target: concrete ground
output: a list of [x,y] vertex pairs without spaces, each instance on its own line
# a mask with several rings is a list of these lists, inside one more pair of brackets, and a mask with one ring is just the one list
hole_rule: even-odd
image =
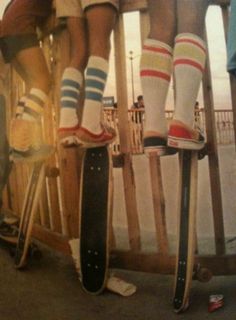
[[[161,320],[184,319],[195,320],[216,319],[233,320],[236,316],[236,276],[216,277],[206,284],[194,281],[191,293],[191,306],[184,314],[178,315],[174,313],[171,305],[173,281],[173,276],[167,276],[120,270],[114,270],[116,275],[136,285],[138,290],[133,296],[125,297],[106,291],[98,296],[92,296],[82,291],[72,260],[70,258],[51,251],[47,247],[42,247],[43,257],[38,261],[32,261],[26,270],[22,271],[15,270],[12,259],[6,249],[0,249],[0,289],[1,293],[0,302],[0,320],[7,320],[112,320]],[[210,294],[224,294],[225,306],[213,313],[208,313],[208,300]]]
[[[183,314],[177,315],[173,312],[172,299],[174,277],[161,275],[119,270],[115,270],[115,274],[137,286],[137,291],[132,297],[122,297],[116,294],[106,291],[101,296],[92,296],[87,294],[82,290],[71,258],[52,251],[40,244],[43,254],[41,261],[33,261],[24,272],[15,270],[12,259],[7,250],[0,246],[0,320],[158,320],[186,319],[193,320],[217,319],[232,320],[236,319],[236,276],[215,277],[208,283],[193,282],[191,293],[191,301],[190,308]],[[235,210],[236,167],[235,150],[233,146],[220,147],[220,161],[226,235],[228,239],[233,239],[236,235],[235,231],[236,227]],[[147,159],[143,156],[136,156],[134,160],[136,179],[137,193],[143,195],[139,198],[139,210],[141,224],[145,229],[142,235],[144,250],[156,250],[153,246],[155,239],[153,231],[153,224],[151,216],[150,197],[147,186],[149,182],[147,178],[149,174],[143,174],[147,168]],[[208,186],[209,184],[207,160],[200,161],[199,185],[198,236],[204,240],[200,246],[200,253],[206,254],[215,250],[212,244],[211,210]],[[174,194],[168,183],[172,180],[167,177],[173,177],[174,164],[175,158],[163,160],[164,184],[166,193],[167,219],[169,233],[174,235],[175,223],[175,215],[171,214],[175,201]],[[119,247],[127,247],[127,237],[122,231],[125,226],[124,207],[123,200],[120,194],[115,194],[115,205],[114,205],[117,240]],[[224,294],[225,306],[213,313],[208,313],[208,301],[211,294]],[[120,174],[120,169],[115,170],[115,191],[120,190],[121,179]],[[227,243],[227,253],[236,253],[235,241]]]

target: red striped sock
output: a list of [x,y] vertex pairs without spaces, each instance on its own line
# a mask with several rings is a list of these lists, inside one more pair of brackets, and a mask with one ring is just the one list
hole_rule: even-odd
[[206,55],[206,50],[204,41],[195,34],[187,33],[182,33],[177,36],[175,40],[174,55],[173,54],[174,66],[174,70],[176,94],[176,103],[175,110],[174,119],[179,120],[192,127],[194,122],[194,107],[196,102],[203,73],[205,65]]
[[145,122],[145,131],[156,131],[166,136],[167,131],[167,127],[165,115],[165,105],[170,81],[171,77],[172,61],[172,48],[165,43],[152,39],[146,39],[146,40],[143,46],[142,54],[140,64],[140,72],[142,89],[144,98],[146,119]]

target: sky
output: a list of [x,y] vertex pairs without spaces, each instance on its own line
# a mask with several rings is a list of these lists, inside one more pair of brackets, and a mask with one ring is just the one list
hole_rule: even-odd
[[[226,49],[224,39],[223,26],[220,7],[218,6],[210,6],[207,13],[206,21],[209,44],[210,57],[213,80],[213,88],[215,107],[217,109],[231,109],[229,81],[226,70]],[[134,75],[133,79],[134,87],[134,96],[136,97],[140,94],[142,94],[139,76],[139,63],[141,51],[140,38],[139,31],[139,16],[137,12],[132,13],[128,13],[124,15],[126,44],[127,81],[128,85],[128,107],[130,107],[132,103],[132,85],[130,60],[130,56],[129,52],[132,51],[134,56],[133,63]],[[116,101],[116,95],[114,69],[114,52],[112,49],[110,57],[110,70],[107,84],[104,96],[114,96]],[[167,103],[167,109],[173,109],[173,91],[170,87]],[[0,18],[2,13],[2,9],[10,0],[1,0],[0,9]],[[202,95],[200,90],[199,98],[200,106],[202,103]]]
[[[228,75],[226,71],[226,48],[224,40],[223,25],[221,11],[218,6],[210,6],[207,13],[206,21],[211,65],[211,69],[213,80],[213,88],[215,107],[217,109],[230,109],[231,107]],[[131,106],[132,102],[131,69],[130,65],[129,52],[133,50],[134,86],[134,96],[136,97],[140,94],[142,94],[139,77],[139,63],[141,51],[140,38],[139,33],[136,31],[139,30],[139,18],[138,13],[127,13],[124,18],[125,24],[126,46],[127,80],[128,84],[129,106]],[[114,80],[114,70],[113,61],[114,53],[112,50],[110,58],[110,72],[107,85],[105,92],[105,95],[116,96]],[[173,109],[173,91],[170,87],[167,103],[167,109]],[[198,100],[202,106],[202,95],[200,89]]]

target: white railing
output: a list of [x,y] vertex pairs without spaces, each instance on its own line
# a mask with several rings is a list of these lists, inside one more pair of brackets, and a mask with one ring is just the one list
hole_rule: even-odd
[[[128,122],[129,124],[129,136],[132,154],[139,154],[143,153],[143,148],[142,144],[144,123],[145,119],[145,110],[131,109],[127,111]],[[233,114],[233,110],[226,110],[222,109],[220,110],[215,110],[216,133],[217,139],[217,143],[220,145],[234,144],[234,133]],[[107,124],[115,129],[117,133],[117,137],[112,146],[113,154],[119,154],[120,152],[119,130],[119,126],[117,113],[117,109],[113,108],[104,108],[104,120]],[[204,111],[202,108],[196,115],[196,120],[200,125],[203,131],[205,131],[205,116]],[[167,119],[171,119],[173,112],[172,110],[167,110],[166,115]]]

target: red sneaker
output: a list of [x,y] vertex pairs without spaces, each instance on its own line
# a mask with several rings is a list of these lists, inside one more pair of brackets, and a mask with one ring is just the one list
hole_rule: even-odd
[[82,144],[78,137],[78,132],[80,128],[80,126],[78,123],[76,126],[72,127],[59,128],[58,133],[59,139],[59,143],[65,147],[65,148],[77,146]]
[[199,150],[203,148],[205,143],[203,135],[201,133],[199,128],[195,129],[193,129],[186,125],[182,122],[181,121],[173,120],[170,125],[169,131],[168,134],[168,140],[167,144],[171,147],[180,149]]
[[97,147],[109,144],[113,142],[116,136],[116,133],[114,129],[110,127],[105,127],[107,126],[102,125],[102,132],[99,134],[95,134],[91,132],[87,129],[82,127],[78,130],[77,135],[79,139],[83,146],[83,147],[90,148]]

